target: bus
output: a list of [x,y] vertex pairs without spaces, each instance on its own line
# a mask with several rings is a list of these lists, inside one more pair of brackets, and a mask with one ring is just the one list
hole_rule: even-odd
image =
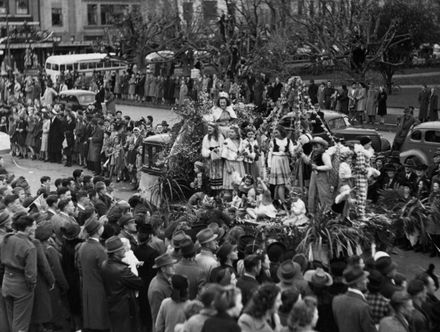
[[52,81],[55,82],[56,78],[60,76],[61,72],[69,70],[69,71],[74,72],[79,75],[84,73],[86,77],[91,77],[94,71],[98,71],[102,72],[109,71],[114,71],[120,74],[129,68],[125,61],[112,58],[107,54],[99,53],[92,53],[90,54],[57,55],[48,57],[45,64],[46,74],[51,77]]

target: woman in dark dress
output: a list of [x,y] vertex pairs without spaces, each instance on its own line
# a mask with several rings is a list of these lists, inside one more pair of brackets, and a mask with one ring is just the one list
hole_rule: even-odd
[[379,88],[378,101],[378,108],[377,113],[380,118],[380,123],[383,124],[384,122],[384,117],[387,113],[387,94],[383,86],[380,86]]
[[20,153],[20,158],[22,158],[26,157],[26,132],[27,122],[25,118],[25,115],[22,115],[19,120],[17,124],[16,130],[17,134],[17,143],[19,147]]

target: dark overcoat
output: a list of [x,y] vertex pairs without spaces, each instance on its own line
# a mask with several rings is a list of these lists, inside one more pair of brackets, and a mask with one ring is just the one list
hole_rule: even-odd
[[76,261],[80,272],[81,282],[82,308],[83,316],[83,328],[101,330],[109,329],[109,318],[105,290],[101,270],[102,263],[107,259],[107,255],[103,246],[98,241],[89,238],[87,241],[79,245],[77,252]]
[[138,323],[138,318],[137,303],[134,291],[142,289],[143,285],[143,280],[132,273],[127,264],[112,258],[109,259],[102,264],[102,273],[110,318],[112,332],[133,332],[137,331]]
[[88,160],[91,162],[99,162],[103,143],[104,133],[103,129],[98,126],[96,126],[93,131],[91,135],[91,139],[89,145],[88,156]]

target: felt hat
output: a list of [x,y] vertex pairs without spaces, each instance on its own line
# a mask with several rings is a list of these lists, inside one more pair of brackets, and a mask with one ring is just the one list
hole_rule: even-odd
[[81,230],[80,226],[76,223],[66,223],[65,225],[60,228],[62,236],[67,239],[70,240],[71,240],[77,237],[79,234]]
[[122,216],[121,216],[118,221],[118,225],[121,227],[123,227],[130,223],[131,222],[135,222],[135,220],[131,214],[126,214]]
[[206,228],[197,233],[196,237],[199,243],[201,244],[205,244],[214,240],[217,239],[218,235],[214,233],[212,229],[210,228]]
[[322,268],[318,268],[314,270],[305,271],[307,272],[304,275],[304,279],[309,282],[315,286],[321,287],[326,286],[331,286],[333,283],[333,279],[331,275],[323,270]]
[[273,242],[268,245],[266,250],[268,257],[271,262],[279,262],[282,256],[286,250],[286,246],[283,243],[276,241],[274,242]]
[[312,144],[319,144],[323,146],[325,148],[329,147],[328,146],[328,142],[321,137],[317,136],[319,137],[314,137],[311,141]]
[[392,257],[382,257],[378,259],[377,259],[375,263],[375,266],[378,271],[383,275],[387,275],[389,273],[397,267],[396,263],[393,262],[391,258]]
[[384,172],[396,172],[397,170],[397,169],[394,164],[390,163],[388,164],[386,164],[383,169]]
[[0,226],[3,226],[9,219],[10,221],[10,217],[9,213],[8,213],[4,211],[5,212],[0,213]]
[[107,250],[107,253],[114,253],[124,249],[124,245],[121,239],[117,236],[112,236],[105,241],[105,246]]
[[407,159],[404,164],[403,166],[406,167],[413,168],[417,167],[417,165],[414,159],[412,157],[411,159]]
[[187,237],[181,242],[180,249],[183,256],[190,256],[194,254],[196,250],[195,247],[194,243],[190,237]]
[[279,280],[288,283],[293,281],[295,277],[301,274],[301,268],[299,264],[290,260],[286,260],[280,264],[277,270],[277,276]]
[[367,136],[361,136],[359,140],[361,145],[365,145],[372,142],[371,138]]
[[171,242],[173,247],[176,249],[182,248],[181,247],[181,243],[182,245],[183,241],[190,238],[183,230],[178,230],[180,231],[177,231],[173,234]]
[[222,239],[226,232],[224,228],[219,226],[220,225],[216,222],[212,222],[207,226],[219,237],[217,237],[219,240]]
[[167,253],[165,253],[155,258],[155,263],[152,267],[155,269],[158,269],[164,266],[171,265],[173,265],[178,261],[174,259]]
[[354,284],[368,277],[369,276],[369,272],[365,271],[361,268],[357,267],[350,267],[345,270],[343,274],[343,280],[344,284],[349,285],[349,286]]
[[164,127],[168,127],[169,125],[166,120],[163,120],[161,123],[162,126]]
[[91,235],[95,234],[102,225],[101,224],[95,216],[92,216],[85,221],[84,228],[89,235]]

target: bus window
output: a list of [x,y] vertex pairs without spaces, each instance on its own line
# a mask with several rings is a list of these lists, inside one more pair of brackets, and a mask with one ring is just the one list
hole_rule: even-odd
[[57,64],[52,64],[52,70],[59,71],[59,65]]
[[52,70],[51,69],[51,64],[50,63],[46,63],[46,69]]
[[68,64],[67,66],[66,64],[66,69],[70,71],[73,71],[73,67],[74,69],[73,64]]
[[88,63],[80,63],[79,65],[79,69],[82,70],[87,70],[88,68]]
[[97,64],[96,62],[91,62],[93,63],[89,63],[89,67],[87,68],[92,69],[94,70],[95,68],[96,70]]
[[65,65],[60,65],[60,71],[65,71]]

